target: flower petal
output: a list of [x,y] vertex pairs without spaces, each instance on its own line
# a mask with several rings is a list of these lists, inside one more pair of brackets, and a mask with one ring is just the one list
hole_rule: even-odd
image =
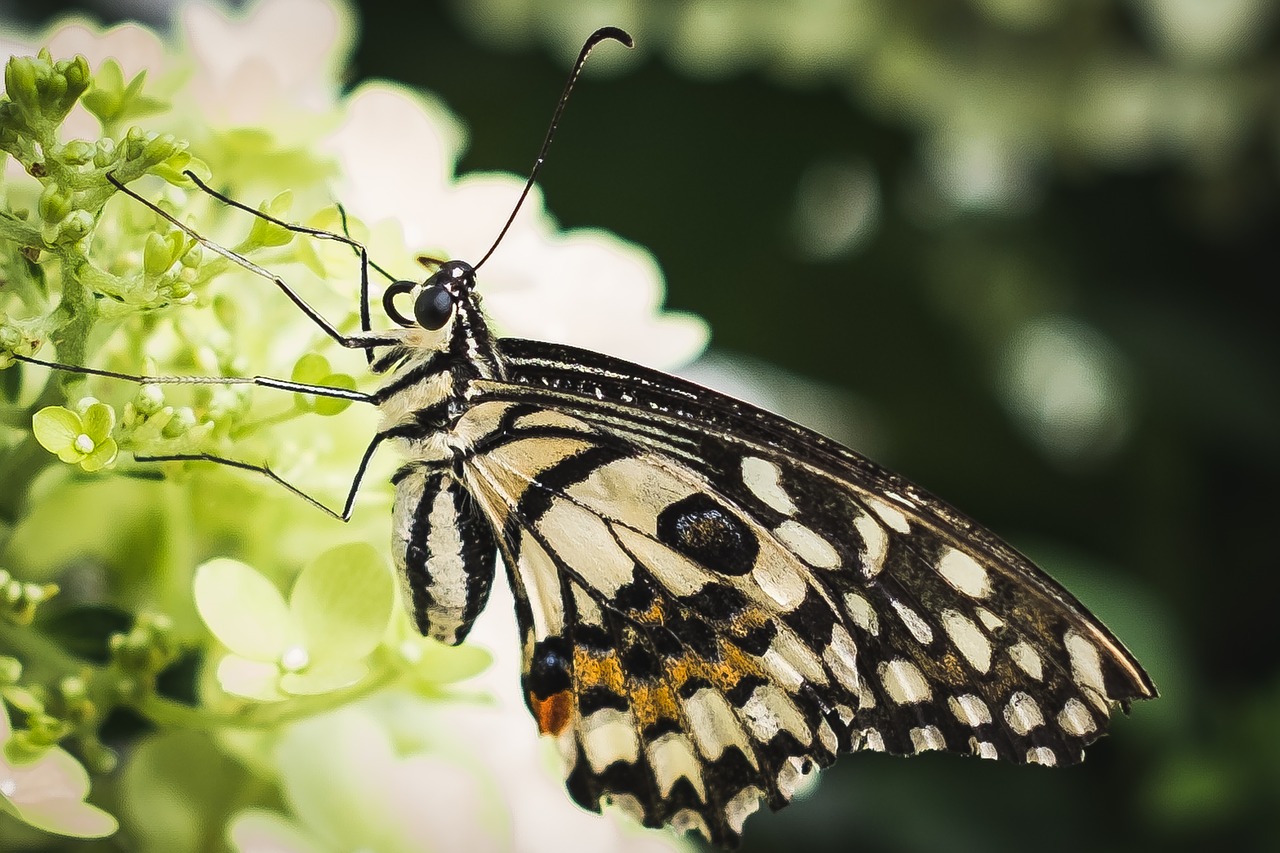
[[23,805],[19,809],[22,820],[32,826],[47,832],[82,838],[98,838],[113,834],[118,828],[118,823],[112,815],[92,805],[77,799],[51,799]]
[[296,695],[310,695],[328,693],[355,684],[367,673],[368,667],[362,661],[340,660],[309,667],[301,672],[284,673],[279,680],[280,689],[286,693]]
[[278,688],[281,678],[281,670],[274,664],[244,658],[237,655],[228,655],[220,661],[217,670],[217,677],[220,685],[224,691],[234,695],[266,702],[280,701],[286,698]]
[[414,666],[414,675],[426,682],[436,685],[458,681],[473,677],[486,669],[493,662],[493,656],[485,649],[478,646],[467,644],[451,647],[427,638],[421,638],[421,655]]
[[61,455],[62,451],[72,447],[76,438],[82,433],[81,418],[73,412],[61,406],[48,406],[35,413],[32,418],[32,431],[40,445],[50,452]]
[[54,747],[46,751],[38,760],[26,765],[6,765],[6,772],[12,791],[8,793],[9,799],[21,808],[33,803],[54,799],[82,799],[87,795],[90,786],[88,773],[80,763],[64,750]]
[[284,651],[294,628],[293,620],[281,595],[274,585],[249,565],[227,558],[216,558],[197,567],[194,582],[194,593],[197,610],[210,629],[221,642],[235,653],[249,659],[274,663]]
[[291,593],[290,608],[301,627],[312,662],[319,664],[332,660],[359,660],[376,648],[384,633],[394,605],[394,587],[391,573],[377,550],[367,543],[358,542],[339,546],[322,553],[301,571]]
[[113,438],[108,438],[96,446],[94,450],[80,461],[81,468],[85,471],[91,473],[99,470],[111,464],[115,459],[118,453],[118,444]]
[[260,809],[245,809],[232,818],[227,831],[227,842],[239,853],[326,853],[328,848],[311,838],[298,826],[279,814]]
[[105,403],[99,402],[94,402],[86,408],[81,420],[84,433],[94,440],[95,444],[101,443],[108,438],[115,424],[115,414],[113,409]]

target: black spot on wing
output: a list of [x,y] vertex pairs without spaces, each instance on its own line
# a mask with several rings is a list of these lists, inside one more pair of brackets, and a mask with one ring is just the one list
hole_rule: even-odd
[[666,507],[657,517],[657,533],[659,541],[707,568],[723,574],[739,576],[748,574],[754,566],[759,550],[759,543],[748,525],[727,508],[705,493],[695,493]]
[[526,694],[544,699],[556,693],[569,689],[572,685],[573,657],[568,642],[561,636],[547,638],[535,644],[527,672],[524,677]]

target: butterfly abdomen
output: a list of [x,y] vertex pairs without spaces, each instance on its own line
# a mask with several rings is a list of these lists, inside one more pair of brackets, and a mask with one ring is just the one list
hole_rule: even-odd
[[410,465],[398,475],[393,524],[393,553],[403,587],[406,604],[420,632],[451,646],[463,640],[487,601],[493,580],[497,550],[490,529],[468,494],[448,471],[433,470],[425,465]]

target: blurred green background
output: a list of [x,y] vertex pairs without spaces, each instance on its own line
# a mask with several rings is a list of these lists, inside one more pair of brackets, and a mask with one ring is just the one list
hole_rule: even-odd
[[[1280,60],[1276,3],[1265,0],[897,0],[752,0],[713,2],[365,2],[351,82],[385,76],[436,91],[470,128],[462,169],[524,171],[532,160],[570,59],[587,33],[605,22],[630,28],[640,47],[620,61],[611,49],[578,90],[540,183],[564,227],[601,226],[651,248],[666,272],[670,307],[698,312],[711,323],[714,348],[803,418],[818,402],[843,439],[950,501],[1031,554],[1106,621],[1148,667],[1164,696],[1134,709],[1077,769],[1046,771],[936,755],[907,760],[871,755],[844,757],[803,801],[747,824],[745,850],[967,850],[1280,849],[1280,658],[1276,534],[1280,514],[1279,247]],[[106,21],[129,17],[167,21],[166,3],[109,6],[10,0],[8,14],[34,23],[73,9]]]

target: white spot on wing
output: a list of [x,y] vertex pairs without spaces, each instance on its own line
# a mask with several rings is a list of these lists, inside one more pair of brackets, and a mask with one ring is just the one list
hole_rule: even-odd
[[752,734],[759,742],[768,743],[779,731],[787,731],[800,743],[806,745],[812,741],[812,735],[801,712],[797,709],[785,691],[773,685],[762,685],[754,690],[742,710]]
[[867,599],[858,593],[850,592],[845,594],[845,602],[850,616],[856,625],[873,636],[879,633],[878,619],[875,610]]
[[646,752],[662,797],[668,797],[673,786],[682,777],[688,779],[693,786],[702,802],[706,802],[706,790],[701,771],[701,764],[694,753],[693,746],[685,735],[679,732],[671,732],[661,736],[647,745]]
[[755,761],[754,752],[747,737],[739,724],[735,711],[722,694],[712,688],[702,688],[683,702],[685,713],[694,742],[704,757],[711,760],[719,758],[727,747],[735,745],[754,766]]
[[839,742],[835,733],[828,722],[825,719],[820,722],[817,730],[819,742],[829,752],[835,754],[838,750]]
[[1032,646],[1023,640],[1009,647],[1008,652],[1014,663],[1024,672],[1032,678],[1038,681],[1043,680],[1043,672],[1042,661],[1039,655]]
[[923,727],[912,728],[909,734],[914,750],[918,752],[933,750],[946,750],[946,741],[940,730],[931,724]]
[[756,786],[748,786],[737,793],[725,806],[725,814],[727,822],[734,832],[741,834],[746,818],[759,809],[762,793]]
[[805,760],[795,756],[790,756],[784,763],[777,776],[777,787],[780,794],[788,801],[792,799],[799,788],[812,778],[814,768],[812,764],[806,765]]
[[839,555],[835,549],[815,531],[795,520],[786,520],[774,532],[778,539],[796,555],[812,566],[824,569],[839,568],[841,561]]
[[1025,692],[1015,692],[1010,698],[1004,710],[1003,716],[1012,730],[1019,735],[1025,735],[1042,725],[1044,721],[1041,710],[1035,699]]
[[1101,667],[1100,657],[1097,647],[1078,633],[1071,631],[1065,635],[1065,642],[1071,665],[1073,679],[1081,686],[1088,690],[1104,710],[1107,695]]
[[988,631],[995,631],[1005,625],[1004,621],[994,614],[985,608],[980,607],[975,609],[979,619]]
[[890,598],[890,603],[908,630],[919,643],[928,645],[933,639],[933,632],[927,622],[913,609],[894,598]]
[[910,526],[904,512],[877,498],[869,496],[864,498],[864,502],[887,526],[899,533],[907,535],[910,531]]
[[584,752],[594,772],[598,774],[611,764],[620,760],[635,764],[639,756],[639,743],[634,716],[628,711],[621,711],[611,708],[604,708],[582,718],[579,726],[580,738]]
[[760,543],[761,549],[751,573],[752,578],[763,592],[776,604],[784,610],[791,610],[802,601],[807,590],[807,586],[804,579],[795,567],[795,558],[781,551],[772,540],[766,539]]
[[999,760],[999,754],[996,746],[992,743],[984,741],[978,741],[975,737],[971,737],[969,741],[970,750],[974,754],[984,759],[995,760]]
[[990,579],[986,569],[971,556],[954,548],[948,548],[937,563],[937,570],[948,583],[957,590],[973,598],[983,598],[991,593]]
[[904,659],[894,659],[880,665],[878,672],[890,699],[898,704],[912,704],[927,701],[931,695],[929,684],[919,669],[911,662]]
[[853,521],[855,530],[862,540],[864,550],[861,556],[861,567],[864,574],[870,578],[880,573],[883,569],[888,547],[888,537],[880,523],[870,515],[857,513]]
[[817,684],[825,684],[829,681],[821,662],[814,652],[789,629],[779,625],[778,630],[769,647],[760,660],[780,682],[793,689],[799,689],[805,681]]
[[1062,729],[1069,734],[1079,737],[1084,737],[1096,731],[1096,722],[1084,704],[1074,697],[1067,700],[1062,711],[1057,715],[1057,722]]
[[626,815],[632,820],[638,823],[643,823],[645,816],[645,810],[638,798],[631,794],[625,793],[616,793],[610,794],[606,793],[600,796],[600,805],[613,808]]
[[1053,750],[1047,747],[1036,747],[1029,750],[1026,757],[1027,763],[1041,765],[1051,767],[1057,765],[1057,759]]
[[955,717],[961,722],[974,728],[991,723],[992,719],[988,705],[979,697],[972,694],[965,694],[948,698],[948,704]]
[[987,673],[991,665],[992,648],[989,641],[975,623],[966,616],[956,610],[945,610],[941,616],[943,626],[952,642],[974,669],[981,673]]
[[694,810],[686,808],[677,812],[671,817],[670,824],[674,831],[679,834],[690,832],[700,833],[705,838],[710,840],[711,836],[710,830],[702,816]]
[[744,457],[741,463],[741,470],[743,482],[754,496],[773,509],[785,515],[792,515],[797,512],[797,508],[781,485],[781,471],[775,463],[759,457]]
[[823,653],[823,659],[841,683],[852,689],[859,683],[860,677],[856,666],[857,650],[852,639],[844,628],[838,624],[833,626],[831,642]]

